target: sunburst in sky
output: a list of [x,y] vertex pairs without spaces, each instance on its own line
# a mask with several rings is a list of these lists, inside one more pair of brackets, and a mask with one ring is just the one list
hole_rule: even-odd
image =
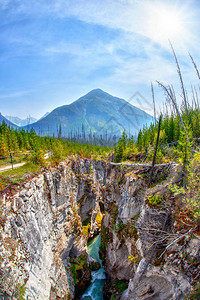
[[175,40],[179,40],[183,38],[186,33],[187,29],[187,13],[181,10],[180,11],[178,7],[163,5],[165,4],[162,4],[152,8],[149,7],[149,9],[147,13],[147,32],[149,37],[150,37],[159,43],[162,43],[166,41],[166,39]]
[[[179,85],[173,58],[169,44],[169,38],[175,49],[181,65],[186,83],[197,83],[187,52],[191,52],[200,67],[200,55],[199,51],[200,39],[200,19],[200,5],[198,0],[167,1],[155,0],[78,0],[74,1],[52,0],[0,0],[0,95],[1,113],[5,115],[16,115],[20,117],[25,117],[30,114],[38,118],[55,107],[69,103],[86,93],[95,88],[100,88],[114,95],[129,100],[134,93],[138,92],[147,98],[151,97],[150,83],[159,80],[170,84]],[[157,103],[159,107],[164,99],[162,92],[158,90]]]

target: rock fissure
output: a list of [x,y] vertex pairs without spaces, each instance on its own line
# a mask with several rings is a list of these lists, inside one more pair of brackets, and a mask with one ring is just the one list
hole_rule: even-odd
[[[107,280],[104,290],[104,299],[177,299],[183,299],[183,295],[189,291],[192,279],[198,276],[200,259],[199,254],[200,244],[199,239],[187,234],[182,241],[172,242],[177,236],[175,232],[173,219],[163,191],[163,202],[156,206],[151,205],[147,200],[151,191],[148,187],[148,173],[139,174],[134,170],[120,166],[115,166],[99,161],[93,161],[88,159],[70,158],[57,167],[53,167],[27,182],[14,193],[1,195],[0,204],[1,211],[0,218],[0,290],[10,298],[19,299],[20,292],[25,299],[79,299],[91,281],[91,261],[88,257],[87,246],[87,241],[101,231],[100,256],[107,274]],[[93,261],[93,268],[97,267]]]

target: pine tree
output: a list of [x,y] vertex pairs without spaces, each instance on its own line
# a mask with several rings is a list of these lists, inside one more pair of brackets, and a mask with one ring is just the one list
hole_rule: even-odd
[[127,135],[125,129],[122,134],[122,137],[120,139],[121,144],[123,148],[124,149],[125,149],[128,141],[127,139]]
[[7,156],[8,154],[8,148],[4,137],[1,133],[0,136],[0,156]]
[[186,166],[189,162],[189,160],[192,154],[191,151],[191,149],[193,145],[193,140],[192,138],[193,134],[191,128],[191,126],[187,124],[185,124],[185,128],[181,127],[180,132],[180,136],[178,142],[178,147],[180,151],[180,155],[179,155],[181,163],[182,161],[183,166]]
[[174,116],[172,115],[169,122],[169,130],[168,143],[170,143],[174,141],[175,131],[175,127]]
[[174,141],[178,141],[180,134],[180,120],[179,116],[176,116],[174,122]]
[[10,151],[15,152],[17,152],[19,149],[17,137],[17,135],[16,131],[12,130],[10,132],[10,144],[11,142],[10,147],[11,145],[10,150]]

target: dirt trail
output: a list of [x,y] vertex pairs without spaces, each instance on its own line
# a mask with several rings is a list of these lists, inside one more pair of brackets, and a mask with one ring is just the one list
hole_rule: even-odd
[[[10,164],[6,164],[8,165],[4,165],[0,166],[0,172],[2,172],[12,169],[12,165]],[[13,169],[16,168],[20,167],[26,164],[26,162],[20,162],[22,163],[13,164]],[[45,161],[46,160],[52,156],[52,152],[51,151],[47,152],[44,156]]]
[[[6,171],[12,169],[11,163],[10,165],[8,165],[0,166],[0,172]],[[26,162],[22,162],[22,163],[13,164],[13,169],[16,168],[20,167],[26,164],[24,163]]]

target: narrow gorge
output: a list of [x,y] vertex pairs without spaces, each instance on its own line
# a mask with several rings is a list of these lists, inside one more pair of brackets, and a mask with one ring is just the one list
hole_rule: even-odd
[[[189,292],[194,279],[199,276],[199,259],[200,242],[199,233],[193,231],[188,228],[184,232],[174,217],[177,204],[163,183],[169,176],[163,172],[170,172],[170,178],[175,178],[177,165],[172,165],[170,170],[156,170],[153,185],[148,189],[148,178],[149,172],[129,166],[115,166],[106,162],[74,157],[68,159],[57,166],[44,169],[41,174],[33,177],[13,190],[9,189],[0,194],[0,291],[3,299],[36,299],[40,300],[55,299],[80,299],[92,281],[91,270],[97,262],[88,256],[87,242],[101,233],[100,255],[106,274],[103,299],[142,299],[184,299],[184,295]],[[157,192],[163,200],[161,204],[153,205],[148,202],[149,197]]]

